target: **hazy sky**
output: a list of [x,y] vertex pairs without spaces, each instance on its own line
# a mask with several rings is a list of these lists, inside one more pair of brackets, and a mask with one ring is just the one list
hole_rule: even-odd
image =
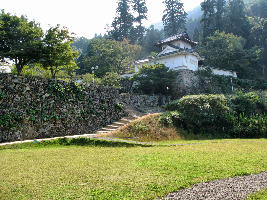
[[[43,30],[47,30],[49,27],[49,23],[52,27],[58,24],[68,27],[70,31],[75,33],[79,37],[83,36],[89,39],[94,37],[95,33],[100,34],[100,33],[104,34],[105,30],[106,24],[111,24],[115,16],[117,5],[117,0],[74,0],[70,1],[62,0],[48,0],[44,1],[36,0],[3,0],[0,4],[0,10],[4,9],[6,13],[16,14],[17,16],[26,15],[29,20],[34,20],[40,23]],[[154,23],[160,22],[163,14],[164,7],[163,0],[145,0],[148,8],[148,20],[143,23],[147,27]],[[185,10],[187,11],[191,10],[200,4],[204,0],[181,0],[184,2]]]

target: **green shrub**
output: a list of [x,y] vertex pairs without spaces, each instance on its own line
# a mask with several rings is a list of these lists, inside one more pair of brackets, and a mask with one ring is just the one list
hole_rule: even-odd
[[177,127],[181,127],[183,124],[183,118],[182,114],[177,111],[173,111],[165,113],[160,117],[161,122],[165,125],[173,125]]
[[193,132],[204,131],[212,132],[218,129],[222,130],[225,125],[227,125],[227,113],[229,113],[229,108],[225,105],[227,105],[227,98],[223,95],[194,95],[190,96],[186,96],[179,100],[179,111],[183,117],[183,121],[185,121],[184,126],[188,129],[193,130]]
[[262,112],[266,114],[267,112],[267,91],[263,92],[259,92],[259,94],[258,92],[259,98],[260,104],[259,102],[258,107]]
[[0,116],[0,126],[7,127],[12,127],[13,125],[12,121],[13,123],[13,118],[8,114],[4,114]]
[[[258,94],[254,92],[245,93],[241,92],[238,92],[231,100],[233,110],[235,111],[237,116],[238,116],[241,114],[248,116],[252,115],[253,113],[255,114],[260,111],[259,109],[260,99]],[[259,112],[258,114],[260,114]]]
[[237,118],[236,117],[234,128],[232,135],[232,137],[239,138],[266,138],[267,136],[267,116],[265,115],[252,115],[249,117],[243,114],[239,114],[241,115]]
[[167,113],[162,114],[160,118],[160,120],[163,124],[167,126],[172,125],[173,122],[170,113],[171,115],[171,112],[167,112]]
[[166,106],[166,109],[171,110],[175,110],[177,111],[167,113],[161,116],[161,121],[166,125],[173,124],[174,126],[183,128],[192,132],[196,134],[203,133],[215,134],[222,135],[227,135],[229,129],[232,129],[233,125],[233,118],[231,114],[230,115],[230,110],[227,106],[227,98],[223,95],[193,95],[189,96],[186,96],[177,101],[171,103]]
[[223,95],[193,95],[189,96],[185,96],[178,101],[172,103],[166,106],[166,108],[171,110],[176,109],[176,111],[167,113],[161,116],[161,120],[166,126],[171,124],[177,127],[180,127],[193,133],[198,134],[208,134],[217,135],[223,138],[225,135],[229,135],[229,131],[233,129],[234,119],[227,104],[227,98]]
[[175,100],[177,101],[173,101],[169,103],[162,107],[166,110],[171,111],[173,111],[178,110],[178,106],[179,100]]
[[246,93],[239,92],[234,96],[230,96],[228,100],[224,95],[196,95],[186,96],[177,101],[168,104],[165,108],[169,110],[176,110],[162,114],[161,117],[161,122],[166,125],[180,127],[195,134],[210,135],[221,138],[223,137],[244,138],[254,138],[267,137],[267,132],[266,97],[266,93],[260,93],[260,95],[254,92]]

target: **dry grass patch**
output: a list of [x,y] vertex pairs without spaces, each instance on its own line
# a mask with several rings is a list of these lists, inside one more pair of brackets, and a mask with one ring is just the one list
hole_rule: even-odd
[[146,142],[151,141],[156,141],[177,140],[184,140],[185,131],[178,129],[174,127],[168,127],[162,124],[160,120],[160,115],[162,114],[157,113],[155,114],[150,114],[142,117],[131,122],[131,123],[112,132],[105,136],[109,136],[121,138],[138,138],[138,141],[142,141]]

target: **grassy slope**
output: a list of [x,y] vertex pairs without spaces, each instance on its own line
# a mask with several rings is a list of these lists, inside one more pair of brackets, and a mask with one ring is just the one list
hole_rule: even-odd
[[55,147],[20,149],[6,149],[0,151],[0,199],[152,199],[198,182],[207,181],[232,176],[256,173],[267,170],[267,140],[262,140],[251,142],[244,142],[233,139],[233,143],[204,144],[191,146],[157,147],[80,147],[76,146],[62,147]]
[[138,137],[138,141],[147,142],[157,141],[176,140],[182,140],[186,138],[184,136],[188,133],[185,131],[181,130],[174,127],[170,127],[164,126],[160,119],[160,114],[156,113],[158,114],[152,114],[146,115],[133,121],[129,124],[120,128],[113,132],[106,134],[109,136],[125,138],[126,137]]

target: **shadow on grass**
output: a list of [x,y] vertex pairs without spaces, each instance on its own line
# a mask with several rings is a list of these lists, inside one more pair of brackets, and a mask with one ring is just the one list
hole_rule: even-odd
[[[138,146],[145,147],[150,147],[154,145],[145,144],[133,143],[121,141],[115,141],[103,140],[86,138],[80,137],[82,138],[71,138],[73,139],[65,138],[60,138],[53,140],[46,140],[38,142],[28,142],[22,143],[22,147],[23,149],[32,148],[51,147],[78,146],[99,147],[134,147]],[[0,146],[0,150],[7,149],[21,149],[21,144],[19,143],[20,144],[16,144]]]

